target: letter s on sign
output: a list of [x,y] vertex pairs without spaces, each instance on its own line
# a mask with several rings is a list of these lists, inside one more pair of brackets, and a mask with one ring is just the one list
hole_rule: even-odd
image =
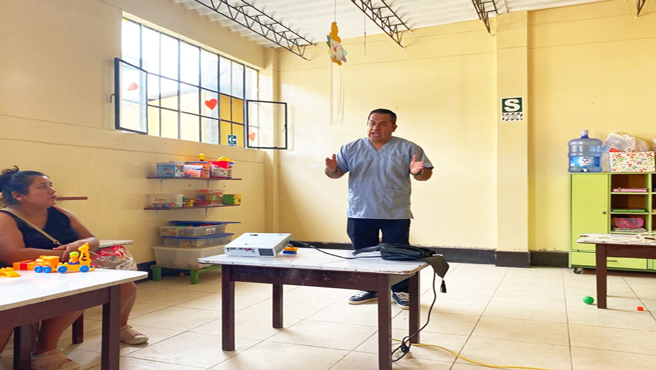
[[520,104],[519,99],[509,99],[504,102],[505,107],[505,111],[510,112],[515,112],[519,110],[520,108]]

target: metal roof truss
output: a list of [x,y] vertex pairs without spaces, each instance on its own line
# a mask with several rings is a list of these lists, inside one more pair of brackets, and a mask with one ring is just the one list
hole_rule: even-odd
[[[406,31],[410,31],[410,29],[390,7],[386,4],[385,0],[378,0],[383,5],[374,7],[372,0],[350,0],[380,28],[394,40],[397,44],[403,48],[403,45],[401,44],[402,32]],[[399,28],[403,28],[400,31]]]

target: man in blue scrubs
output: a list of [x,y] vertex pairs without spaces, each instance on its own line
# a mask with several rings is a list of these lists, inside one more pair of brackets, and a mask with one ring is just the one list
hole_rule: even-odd
[[[358,249],[378,245],[380,240],[379,235],[382,231],[382,243],[409,244],[409,232],[412,215],[410,208],[411,177],[419,181],[426,181],[431,177],[433,166],[421,147],[410,141],[391,135],[396,129],[396,113],[386,109],[375,109],[369,115],[367,126],[367,136],[342,146],[339,152],[326,159],[325,173],[329,178],[337,179],[350,171],[348,190],[347,231],[354,248]],[[392,295],[397,305],[404,309],[409,309],[408,280],[392,285]],[[361,291],[349,298],[349,304],[360,304],[376,300],[377,292]]]

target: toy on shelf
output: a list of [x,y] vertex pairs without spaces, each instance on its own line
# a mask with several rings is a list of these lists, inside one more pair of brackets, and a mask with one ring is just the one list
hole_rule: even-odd
[[69,257],[70,257],[68,262],[60,262],[60,258],[57,256],[41,256],[33,261],[28,260],[13,263],[13,270],[32,270],[38,273],[49,273],[57,271],[61,273],[74,272],[85,272],[92,271],[95,269],[91,262],[88,243],[86,243],[77,249],[80,252],[71,252]]
[[286,246],[282,252],[283,255],[297,255],[298,248],[296,247],[290,246]]
[[5,268],[0,268],[0,277],[7,277],[11,278],[16,277],[20,277],[20,274],[16,272],[13,268],[9,267]]

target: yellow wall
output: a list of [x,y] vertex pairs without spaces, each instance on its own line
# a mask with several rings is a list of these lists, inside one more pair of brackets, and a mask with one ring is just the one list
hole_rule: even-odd
[[496,125],[494,119],[496,112],[496,73],[495,38],[489,36],[479,22],[467,22],[452,25],[419,29],[404,37],[404,50],[385,35],[367,36],[365,56],[363,39],[344,40],[348,62],[342,67],[343,85],[334,87],[344,96],[344,120],[342,125],[332,125],[330,117],[330,61],[324,43],[306,50],[311,61],[305,61],[288,53],[280,53],[281,99],[290,103],[290,123],[291,149],[280,153],[280,230],[292,232],[299,239],[331,242],[349,242],[346,233],[346,199],[347,177],[337,180],[328,179],[324,174],[324,158],[337,152],[341,145],[366,135],[366,122],[369,111],[381,107],[393,109],[398,115],[396,135],[415,142],[423,147],[436,168],[432,179],[427,182],[413,182],[412,208],[415,217],[411,229],[411,242],[415,244],[494,248],[496,244]]
[[[589,129],[592,136],[604,139],[611,130],[620,130],[650,140],[656,135],[653,129],[656,115],[651,106],[656,99],[656,74],[656,7],[648,2],[637,20],[633,2],[609,1],[533,12],[515,12],[498,16],[491,38],[478,21],[420,29],[404,37],[404,50],[386,36],[369,37],[364,51],[363,39],[344,40],[348,61],[342,68],[343,85],[333,84],[333,90],[341,92],[345,101],[343,125],[331,125],[330,90],[330,65],[324,44],[308,49],[309,63],[283,51],[280,55],[281,99],[290,103],[291,150],[280,153],[280,229],[306,240],[346,242],[345,221],[347,179],[329,180],[323,174],[323,160],[343,144],[364,136],[366,115],[372,108],[387,107],[399,114],[397,135],[419,143],[437,166],[432,179],[425,183],[414,182],[412,199],[414,216],[410,241],[415,244],[520,251],[537,250],[564,251],[568,249],[568,202],[567,141],[578,136],[581,129]],[[499,119],[501,97],[524,96],[526,119],[520,123],[502,123]]]
[[[124,11],[207,45],[253,66],[263,68],[266,62],[266,50],[170,1],[158,0],[124,1],[118,0],[65,0],[59,1],[27,0],[0,2],[0,168],[6,168],[15,164],[24,169],[39,170],[51,176],[60,196],[89,196],[89,201],[60,201],[59,206],[71,209],[98,237],[110,239],[134,239],[134,245],[130,249],[139,263],[154,260],[150,247],[162,244],[156,227],[174,219],[242,221],[241,225],[230,226],[227,230],[238,234],[252,230],[263,230],[265,226],[265,183],[265,152],[124,133],[114,130],[113,104],[108,101],[114,89],[113,58],[121,56],[121,21]],[[193,160],[201,151],[211,158],[226,156],[236,161],[233,177],[242,177],[244,181],[212,181],[210,188],[224,188],[226,193],[242,193],[243,206],[209,210],[206,218],[203,210],[188,210],[164,212],[144,211],[151,193],[181,193],[190,196],[205,185],[204,181],[164,181],[162,191],[158,181],[145,179],[155,174],[155,162],[174,160]]]
[[653,107],[656,98],[656,4],[647,1],[640,17],[635,17],[635,6],[633,2],[607,1],[592,4],[562,8],[530,13],[529,53],[529,103],[532,117],[529,129],[530,207],[530,247],[535,250],[566,250],[568,246],[568,205],[567,142],[580,135],[580,129],[590,129],[590,136],[603,140],[614,129],[651,141],[656,135],[656,111]]

